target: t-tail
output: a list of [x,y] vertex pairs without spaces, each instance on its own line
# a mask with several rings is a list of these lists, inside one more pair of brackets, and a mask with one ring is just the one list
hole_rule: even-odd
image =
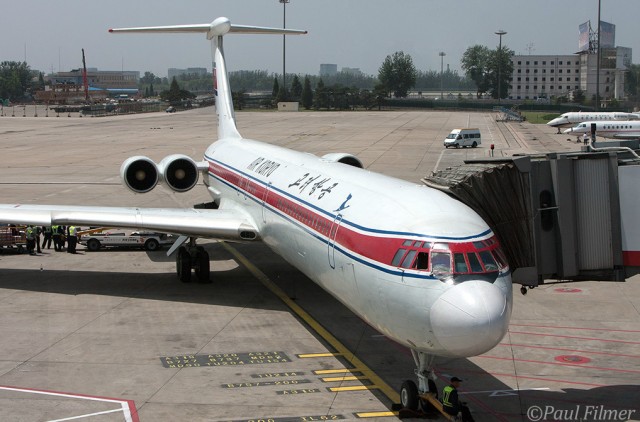
[[306,34],[308,31],[300,30],[238,25],[232,24],[228,18],[221,17],[208,24],[179,25],[169,26],[142,27],[109,29],[109,32],[148,32],[171,33],[205,33],[207,37],[212,43],[213,69],[213,79],[216,107],[216,112],[218,116],[218,139],[229,138],[241,138],[236,126],[232,97],[224,55],[223,44],[223,37],[228,33],[255,34]]

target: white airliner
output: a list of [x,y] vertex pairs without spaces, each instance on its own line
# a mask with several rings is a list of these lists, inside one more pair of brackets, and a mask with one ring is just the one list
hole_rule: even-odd
[[586,121],[619,121],[640,120],[640,114],[617,112],[568,112],[548,122],[547,125],[558,128],[567,127]]
[[149,192],[160,181],[175,191],[185,191],[196,185],[200,173],[217,209],[163,209],[11,204],[0,205],[0,221],[23,224],[73,224],[146,229],[183,234],[171,251],[179,247],[176,259],[179,279],[189,281],[193,267],[198,278],[206,280],[209,275],[209,256],[194,243],[197,237],[241,241],[262,241],[384,335],[411,349],[417,366],[419,389],[413,381],[404,382],[401,393],[403,406],[416,407],[419,392],[428,391],[428,376],[435,356],[466,357],[484,353],[498,344],[507,331],[512,308],[512,283],[509,268],[497,238],[485,222],[467,206],[439,191],[365,170],[358,158],[347,153],[334,153],[319,157],[243,138],[237,130],[223,51],[223,36],[234,33],[302,34],[307,31],[234,25],[226,18],[219,18],[209,24],[116,29],[111,32],[201,32],[212,41],[214,82],[219,140],[208,147],[201,163],[183,155],[169,156],[157,164],[147,157],[131,157],[122,164],[121,173],[124,184],[137,193]]
[[599,137],[623,140],[635,140],[640,139],[640,121],[585,121],[571,128],[564,130],[563,133],[579,136],[585,133],[591,134],[593,125],[595,125],[595,134]]

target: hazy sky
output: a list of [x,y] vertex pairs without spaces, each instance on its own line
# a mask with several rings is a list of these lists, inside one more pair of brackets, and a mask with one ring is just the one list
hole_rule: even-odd
[[[471,45],[482,44],[492,48],[498,44],[497,29],[508,31],[502,42],[518,54],[537,54],[568,54],[576,52],[578,47],[578,25],[590,19],[595,27],[598,0],[317,0],[292,0],[286,7],[287,28],[308,29],[309,35],[287,37],[287,72],[318,74],[320,63],[335,63],[339,67],[356,67],[368,74],[377,75],[378,68],[386,56],[400,50],[412,55],[415,66],[422,70],[440,70],[439,50],[446,53],[445,64],[459,71],[462,53]],[[114,27],[207,23],[220,16],[227,16],[233,23],[264,26],[282,26],[283,7],[278,0],[110,0],[106,1],[68,0],[53,2],[29,0],[0,0],[0,60],[27,61],[31,68],[48,72],[81,67],[81,48],[85,49],[88,67],[96,67],[102,70],[129,70],[150,71],[159,76],[167,76],[167,68],[205,67],[211,71],[210,46],[204,35],[109,34],[106,29]],[[282,36],[231,35],[224,38],[229,70],[253,70],[282,71]],[[640,38],[637,26],[640,15],[640,0],[602,0],[601,19],[616,24],[616,45],[633,48],[633,63],[640,63]]]

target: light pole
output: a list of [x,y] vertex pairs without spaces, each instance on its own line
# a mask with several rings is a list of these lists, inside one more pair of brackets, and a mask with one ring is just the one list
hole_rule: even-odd
[[601,51],[601,26],[600,22],[601,16],[601,2],[602,1],[598,0],[598,6],[597,41],[597,54],[596,77],[596,92],[595,111],[598,111],[600,108],[600,96],[599,92],[600,76]]
[[[285,96],[287,91],[286,86],[286,59],[285,61],[286,55],[286,35],[283,34],[283,71],[282,86]],[[286,4],[290,2],[290,0],[279,0],[279,2],[283,4],[283,28],[286,28]]]
[[441,57],[441,76],[440,80],[441,96],[441,101],[443,98],[443,59],[446,54],[445,52],[439,52],[439,56]]
[[501,97],[501,55],[502,51],[501,50],[501,40],[503,35],[507,34],[507,32],[502,30],[499,30],[494,33],[499,36],[499,40],[498,59],[498,100],[500,103]]

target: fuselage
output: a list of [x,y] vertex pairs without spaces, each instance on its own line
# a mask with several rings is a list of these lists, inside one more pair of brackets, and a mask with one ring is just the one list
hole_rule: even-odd
[[640,119],[639,114],[619,112],[568,112],[548,122],[547,125],[554,127],[569,127],[581,122],[590,121],[623,121],[636,120]]
[[600,137],[616,139],[640,139],[640,121],[587,121],[579,123],[575,126],[565,130],[563,133],[577,135],[590,134],[592,130],[592,125],[595,125],[595,131],[597,136]]
[[467,206],[434,189],[302,153],[255,141],[233,139],[217,141],[207,150],[205,158],[209,165],[207,184],[212,195],[220,204],[220,209],[229,208],[247,213],[259,229],[261,238],[276,252],[386,336],[413,349],[442,356],[473,356],[492,349],[506,333],[512,307],[512,287],[509,269],[495,236],[483,220]]

